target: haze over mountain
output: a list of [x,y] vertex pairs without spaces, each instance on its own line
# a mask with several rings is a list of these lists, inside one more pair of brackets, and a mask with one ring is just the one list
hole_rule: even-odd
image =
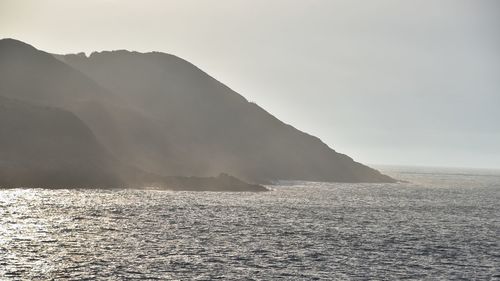
[[249,181],[260,182],[279,180],[300,180],[354,182],[390,182],[394,180],[354,161],[346,155],[337,153],[318,139],[283,123],[264,110],[208,75],[190,63],[174,56],[162,53],[143,53],[120,51],[94,53],[89,57],[82,55],[52,55],[16,40],[5,39],[0,41],[0,96],[63,109],[73,113],[88,127],[98,143],[118,162],[133,166],[147,174],[206,177],[225,172]]
[[0,187],[78,188],[141,187],[148,185],[158,188],[165,188],[177,190],[244,191],[266,191],[264,187],[245,183],[231,176],[222,174],[217,177],[164,177],[144,172],[138,169],[119,162],[106,151],[99,143],[88,127],[72,113],[60,109],[36,105],[6,98],[0,96],[0,176]]
[[60,109],[38,106],[5,98],[0,96],[0,186],[71,187],[100,186],[118,186],[123,184],[115,170],[121,165],[113,160],[97,141],[95,137],[83,122],[71,113]]

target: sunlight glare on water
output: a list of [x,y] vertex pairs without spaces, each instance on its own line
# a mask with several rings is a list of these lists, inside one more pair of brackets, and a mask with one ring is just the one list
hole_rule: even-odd
[[245,278],[258,280],[281,279],[313,280],[352,279],[489,279],[500,278],[500,248],[498,238],[500,234],[500,174],[475,174],[410,171],[393,171],[394,176],[411,182],[394,184],[345,184],[298,182],[282,183],[266,193],[228,193],[119,190],[80,190],[16,189],[0,190],[0,279],[46,280],[51,279],[212,279],[216,278],[237,279]]

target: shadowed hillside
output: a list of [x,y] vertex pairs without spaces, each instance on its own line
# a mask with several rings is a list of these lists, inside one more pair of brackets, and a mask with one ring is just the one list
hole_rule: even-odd
[[16,40],[1,40],[0,45],[0,94],[30,101],[63,108],[74,113],[84,121],[108,151],[124,163],[131,163],[145,171],[156,174],[182,176],[208,176],[226,172],[250,181],[298,180],[353,182],[390,182],[394,180],[377,171],[356,162],[347,156],[335,152],[317,138],[302,132],[282,122],[186,61],[171,55],[160,53],[141,53],[122,51],[94,53],[89,57],[79,55],[53,56]]
[[53,108],[37,106],[0,97],[0,187],[16,187],[20,186],[39,187],[97,187],[121,186],[124,184],[114,170],[117,165],[107,154],[105,150],[100,146],[91,131],[75,116],[69,112]]
[[220,175],[216,177],[164,177],[144,172],[131,166],[125,165],[114,159],[97,141],[95,137],[85,124],[70,112],[54,108],[39,106],[6,98],[0,96],[0,188],[21,187],[64,188],[98,188],[143,187],[150,186],[155,188],[179,190],[204,191],[267,191],[263,186],[248,184],[228,175]]
[[[0,40],[0,95],[43,105],[62,108],[72,112],[87,124],[101,143],[118,158],[139,167],[146,167],[153,166],[149,163],[169,163],[171,158],[166,143],[166,137],[161,129],[158,121],[152,120],[143,114],[133,110],[119,97],[103,88],[79,71],[59,61],[49,54],[35,49],[31,46],[19,41],[10,39]],[[166,171],[170,170],[169,166],[164,166],[160,174],[166,174]]]

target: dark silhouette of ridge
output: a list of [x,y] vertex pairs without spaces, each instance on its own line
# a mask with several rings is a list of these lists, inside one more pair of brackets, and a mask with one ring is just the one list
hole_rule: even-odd
[[156,52],[150,53],[119,51],[93,53],[88,57],[80,54],[62,56],[45,53],[19,41],[7,39],[0,41],[0,95],[64,109],[74,113],[89,127],[99,141],[118,161],[131,164],[147,174],[179,176],[197,176],[209,179],[211,175],[226,172],[246,180],[257,182],[280,180],[297,180],[355,182],[393,182],[393,179],[357,162],[345,155],[337,153],[317,138],[302,132],[286,124],[189,63],[175,56]]
[[37,106],[22,102],[0,97],[0,187],[49,187],[53,188],[123,186],[123,183],[115,170],[118,166],[108,155],[84,123],[71,113],[63,110],[53,108]]

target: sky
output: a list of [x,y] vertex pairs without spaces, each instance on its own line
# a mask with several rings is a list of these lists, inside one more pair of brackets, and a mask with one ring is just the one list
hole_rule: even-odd
[[71,1],[67,0],[0,0],[0,38],[15,38],[52,53],[68,53],[123,49],[139,51],[161,51],[182,57],[287,123],[318,137],[335,150],[366,164],[486,168],[500,169],[500,1],[492,0],[264,0],[150,0],[134,1],[100,0]]

